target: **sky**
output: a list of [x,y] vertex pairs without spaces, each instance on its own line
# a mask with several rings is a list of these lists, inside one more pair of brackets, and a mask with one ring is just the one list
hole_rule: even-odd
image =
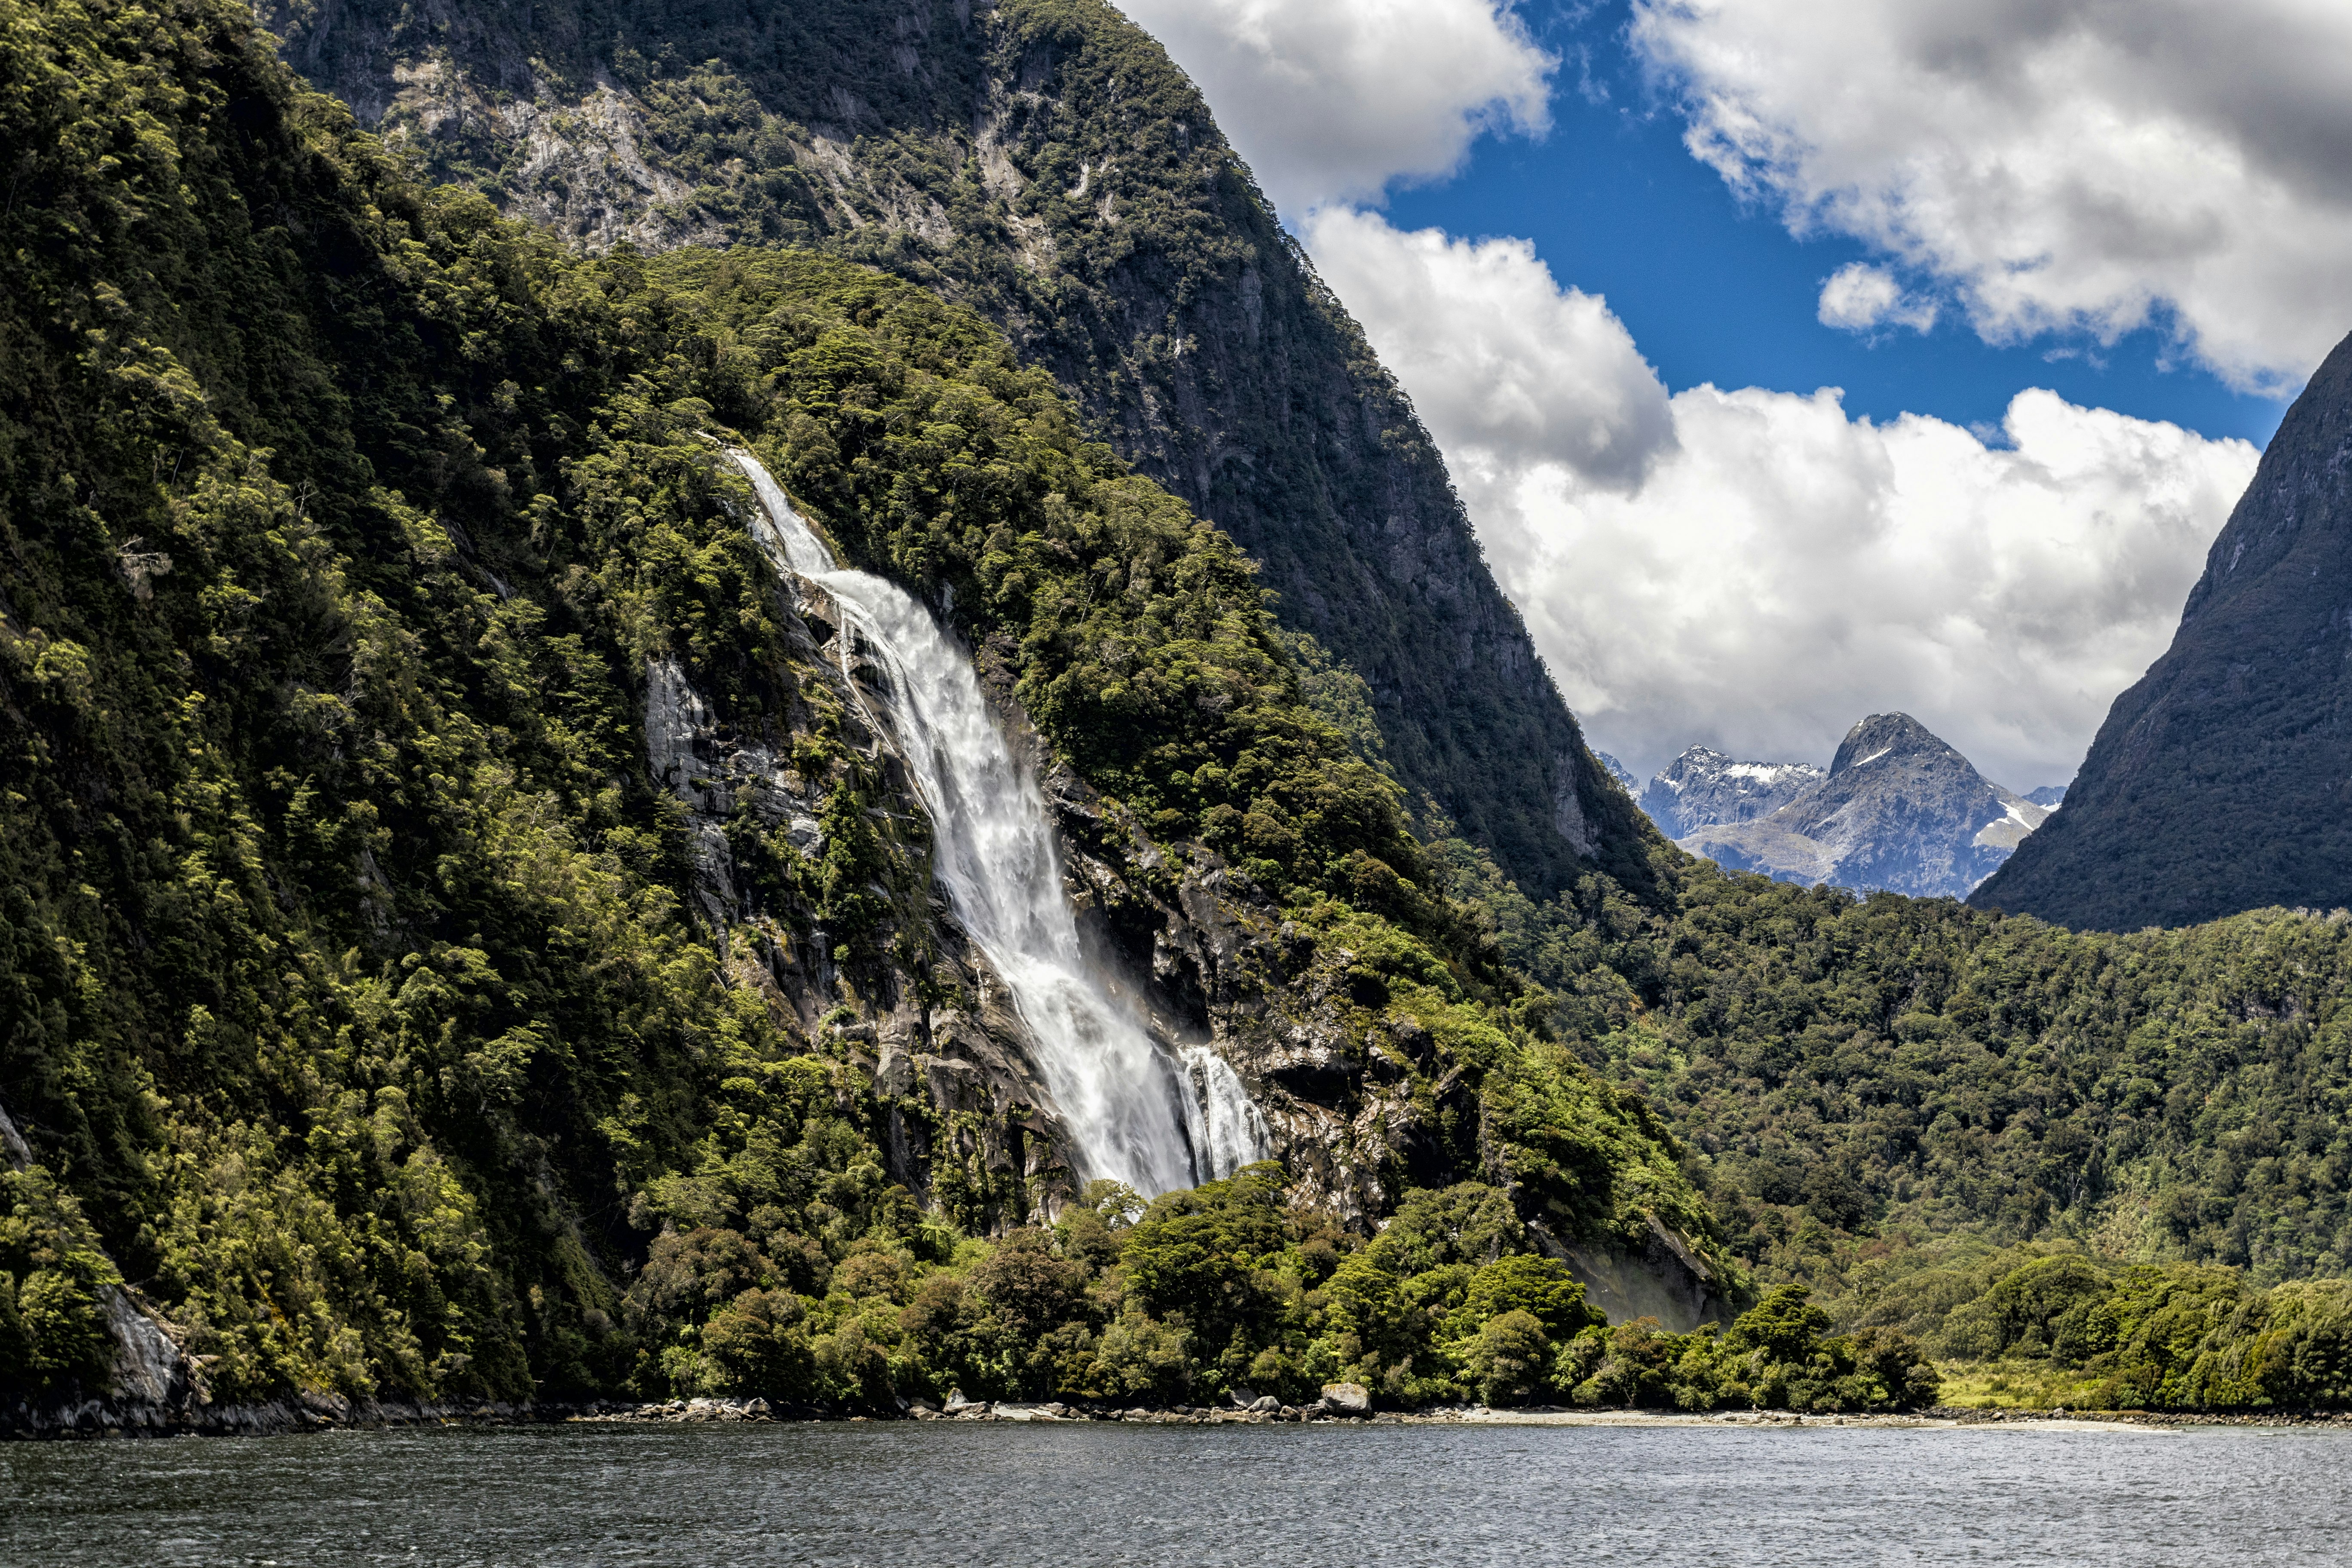
[[1844,730],[1869,712],[1908,711],[2014,789],[2066,781],[2113,700],[2168,644],[2184,597],[2288,400],[2352,321],[2352,17],[2340,0],[1118,0],[1199,83],[1226,134],[1414,402],[1446,457],[1488,560],[1592,742],[1645,776],[1693,742],[1758,759],[1826,762]]

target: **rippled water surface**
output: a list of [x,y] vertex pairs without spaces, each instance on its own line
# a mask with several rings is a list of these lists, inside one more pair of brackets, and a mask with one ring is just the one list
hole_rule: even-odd
[[58,1563],[912,1564],[2056,1563],[2335,1563],[2352,1559],[2352,1435],[2291,1431],[2046,1432],[1822,1428],[954,1426],[896,1425],[706,1428],[573,1426],[503,1432],[348,1433],[253,1440],[187,1439],[0,1447],[0,1563]]

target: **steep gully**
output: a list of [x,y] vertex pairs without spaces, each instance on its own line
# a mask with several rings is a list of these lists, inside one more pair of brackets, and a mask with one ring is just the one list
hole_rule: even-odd
[[831,595],[857,636],[841,639],[845,666],[854,639],[887,672],[887,690],[876,696],[887,713],[867,717],[894,733],[934,826],[934,871],[959,921],[1002,976],[1036,1044],[1040,1068],[1092,1176],[1111,1176],[1149,1195],[1229,1174],[1266,1152],[1268,1126],[1231,1067],[1205,1045],[1184,1048],[1179,1060],[1160,1050],[1133,1013],[1112,995],[1084,953],[1045,806],[1032,772],[1015,756],[991,714],[971,663],[922,604],[879,576],[840,567],[766,469],[746,451],[727,451],[752,485],[760,506],[748,521],[752,536],[779,572],[803,579]]

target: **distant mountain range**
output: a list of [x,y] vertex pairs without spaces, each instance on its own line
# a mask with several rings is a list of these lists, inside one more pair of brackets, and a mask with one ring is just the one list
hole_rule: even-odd
[[[1848,731],[1827,773],[1811,763],[1745,762],[1695,745],[1652,778],[1637,797],[1643,810],[1678,846],[1730,868],[1759,871],[1781,879],[1932,896],[1965,897],[1996,869],[2053,812],[2066,787],[2046,786],[2021,795],[1984,778],[1966,757],[1905,713],[1869,716]],[[1631,780],[1604,758],[1631,793]]]
[[1820,767],[1803,763],[1777,763],[1739,761],[1704,746],[1692,746],[1654,776],[1638,796],[1641,806],[1669,837],[1679,839],[1705,828],[1747,823],[1773,813],[1823,782],[1827,776]]
[[2089,750],[2058,831],[2037,838],[1971,899],[1978,906],[2032,913],[2069,927],[2122,931],[2190,924],[2269,905],[2329,909],[2352,903],[2352,337],[2335,348],[2284,416],[2243,497],[2212,545],[2170,648],[2115,704]]

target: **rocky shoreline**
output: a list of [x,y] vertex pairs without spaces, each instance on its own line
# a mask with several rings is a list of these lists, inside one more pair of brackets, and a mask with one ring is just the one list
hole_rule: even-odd
[[1179,1426],[1305,1424],[1816,1428],[1835,1426],[1927,1429],[2054,1430],[2223,1427],[2352,1428],[2352,1411],[2203,1412],[1991,1410],[1947,1406],[1904,1414],[1834,1415],[1755,1410],[1699,1413],[1673,1410],[1450,1407],[1378,1412],[1361,1385],[1335,1384],[1309,1405],[1287,1405],[1269,1394],[1215,1406],[1124,1407],[1088,1403],[972,1401],[954,1394],[941,1405],[921,1398],[903,1401],[896,1414],[856,1413],[752,1398],[698,1398],[646,1403],[603,1400],[572,1403],[351,1401],[337,1394],[307,1394],[265,1404],[173,1409],[145,1404],[92,1400],[39,1410],[22,1405],[0,1412],[0,1441],[180,1436],[265,1436],[314,1431],[593,1424],[631,1425],[889,1421],[1038,1424],[1090,1422]]

